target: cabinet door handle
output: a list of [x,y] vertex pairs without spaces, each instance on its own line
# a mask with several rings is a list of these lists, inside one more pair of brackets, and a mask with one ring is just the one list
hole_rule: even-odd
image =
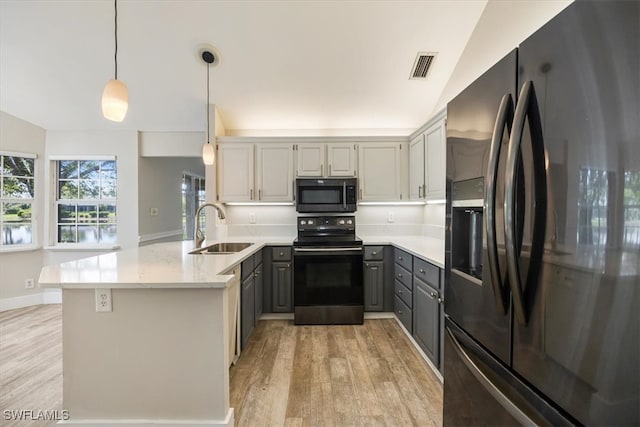
[[444,304],[444,300],[445,302],[444,298],[440,297],[438,299],[438,303],[443,304]]
[[323,164],[321,164],[321,174],[319,175],[323,176]]
[[259,275],[260,275],[258,271],[257,271],[255,272],[254,273],[254,277],[259,277]]
[[250,200],[253,200],[253,189],[250,189]]
[[360,200],[364,199],[363,198],[363,191],[361,187],[360,189]]
[[436,299],[437,295],[438,297],[437,293],[433,292],[429,292],[428,295],[430,299]]
[[259,189],[258,194],[258,200],[261,200],[261,189]]
[[331,176],[331,170],[332,168],[330,163],[329,165],[328,168],[329,166],[329,171],[328,175]]

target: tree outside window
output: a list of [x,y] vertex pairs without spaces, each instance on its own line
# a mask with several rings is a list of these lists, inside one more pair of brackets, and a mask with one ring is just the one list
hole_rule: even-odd
[[0,223],[2,230],[2,246],[7,247],[30,244],[34,243],[34,223],[32,211],[34,205],[35,191],[34,173],[35,157],[28,157],[0,154],[0,200],[2,211]]
[[61,160],[56,162],[57,177],[56,188],[56,209],[57,243],[102,244],[112,244],[117,242],[116,188],[117,188],[116,160]]

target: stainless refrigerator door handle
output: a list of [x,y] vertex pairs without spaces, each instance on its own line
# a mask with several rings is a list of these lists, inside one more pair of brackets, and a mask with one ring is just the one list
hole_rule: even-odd
[[[507,158],[504,209],[505,213],[505,245],[507,260],[509,283],[513,297],[515,316],[520,324],[526,325],[528,321],[526,305],[527,300],[533,300],[537,287],[538,278],[541,268],[546,220],[546,173],[543,137],[537,101],[534,90],[532,81],[527,81],[522,86],[514,116],[512,131],[510,138]],[[520,269],[518,261],[519,249],[516,244],[516,214],[515,185],[518,161],[521,155],[521,147],[525,121],[527,116],[531,137],[534,180],[533,221],[532,242],[530,254],[530,261],[526,281],[526,287],[523,291]]]
[[495,123],[490,148],[489,162],[486,176],[486,193],[484,202],[485,224],[487,243],[488,262],[494,296],[496,307],[499,313],[504,315],[507,311],[506,296],[504,290],[504,286],[499,268],[497,246],[495,209],[497,178],[503,131],[506,125],[509,135],[511,132],[511,127],[513,120],[513,100],[511,94],[505,94],[502,99],[500,104]]
[[467,368],[484,388],[490,393],[503,408],[524,426],[529,426],[533,427],[538,425],[534,421],[517,406],[494,384],[491,381],[481,369],[466,352],[458,340],[447,326],[446,330],[456,352]]

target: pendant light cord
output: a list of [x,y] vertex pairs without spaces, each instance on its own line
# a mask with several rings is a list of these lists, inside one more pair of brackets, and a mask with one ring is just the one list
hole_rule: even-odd
[[209,131],[209,91],[210,93],[209,84],[209,68],[210,64],[208,62],[207,65],[207,98],[206,103],[207,101],[207,106],[206,110],[207,114],[206,120],[207,126],[207,144],[211,143],[210,142]]
[[115,52],[114,56],[115,70],[115,79],[116,81],[118,77],[117,59],[118,47],[117,26],[117,0],[114,0],[114,5],[115,15],[114,20],[115,18],[115,26],[114,24],[115,31],[115,35],[114,33],[115,39]]

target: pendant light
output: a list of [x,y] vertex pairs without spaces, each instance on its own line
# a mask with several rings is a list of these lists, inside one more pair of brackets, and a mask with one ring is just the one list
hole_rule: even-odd
[[203,60],[207,65],[207,84],[206,127],[207,125],[206,134],[206,142],[203,146],[202,151],[202,155],[203,161],[205,165],[213,165],[215,160],[215,153],[213,145],[210,142],[209,130],[210,128],[209,124],[210,116],[209,110],[210,106],[209,97],[210,97],[209,80],[209,71],[210,65],[216,60],[214,55],[211,51],[203,50],[201,56]]
[[117,0],[114,0],[115,20],[115,52],[114,56],[115,68],[115,78],[108,81],[104,89],[102,96],[102,109],[103,115],[106,119],[118,122],[122,122],[127,112],[128,106],[128,94],[127,87],[123,82],[118,80],[117,57],[118,48],[117,27]]

